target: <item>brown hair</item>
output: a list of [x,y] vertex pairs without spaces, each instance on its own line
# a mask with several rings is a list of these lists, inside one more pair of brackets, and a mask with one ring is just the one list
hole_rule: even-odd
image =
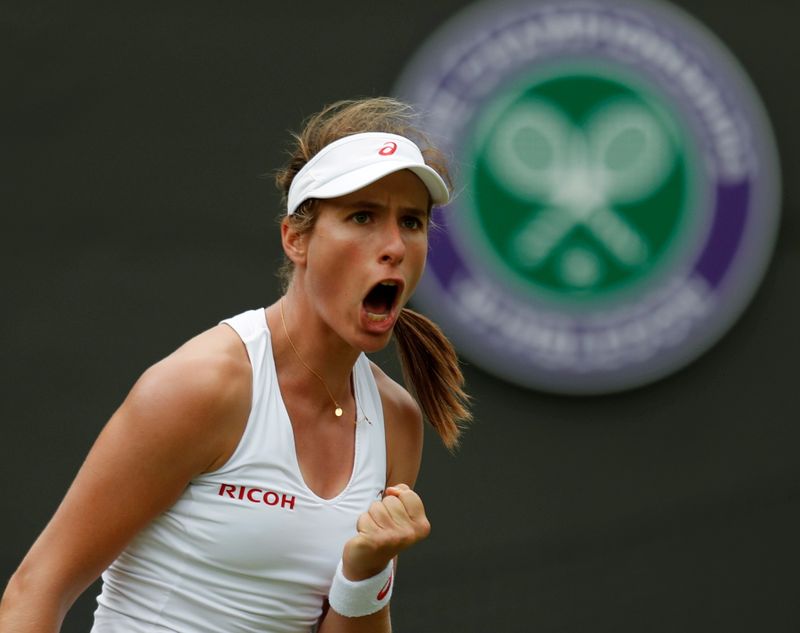
[[[445,445],[451,450],[456,447],[464,424],[472,419],[467,406],[470,399],[463,389],[464,380],[454,348],[439,328],[431,321],[417,312],[404,307],[393,330],[406,386],[415,394],[424,416],[435,429]],[[340,101],[328,106],[305,121],[302,133],[293,135],[294,141],[287,164],[276,173],[276,183],[283,196],[284,206],[293,179],[306,163],[325,146],[345,136],[365,132],[383,132],[401,135],[413,141],[419,146],[426,163],[433,168],[450,184],[445,157],[415,125],[415,114],[409,105],[391,98],[380,97],[357,100]],[[317,217],[315,200],[306,200],[288,220],[296,231],[304,233],[312,230]],[[286,290],[294,273],[292,263],[287,257],[279,272]],[[282,213],[281,222],[287,217]]]

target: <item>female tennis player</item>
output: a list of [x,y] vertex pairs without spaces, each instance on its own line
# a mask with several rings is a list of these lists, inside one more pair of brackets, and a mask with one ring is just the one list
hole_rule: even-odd
[[[433,323],[403,307],[424,271],[432,206],[447,203],[449,192],[440,156],[415,128],[407,105],[385,98],[335,103],[310,119],[295,140],[291,158],[276,179],[287,200],[281,225],[286,293],[270,307],[244,312],[201,334],[146,371],[103,430],[58,509],[9,582],[0,605],[1,633],[50,633],[58,631],[71,604],[100,574],[104,580],[92,631],[96,633],[153,633],[157,632],[384,633],[391,630],[389,611],[397,553],[425,538],[431,530],[422,501],[413,490],[421,459],[423,417],[429,420],[449,448],[457,443],[462,424],[469,418],[461,374],[452,347]],[[395,335],[407,383],[419,402],[367,359],[365,353],[383,349]]]

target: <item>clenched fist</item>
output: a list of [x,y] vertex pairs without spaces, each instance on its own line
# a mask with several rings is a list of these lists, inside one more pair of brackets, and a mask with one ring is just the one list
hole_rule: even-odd
[[342,559],[344,576],[350,580],[356,581],[371,577],[382,571],[399,552],[427,537],[431,530],[421,498],[405,484],[398,484],[387,488],[383,499],[372,504],[367,512],[361,515],[357,522],[357,535],[345,543]]

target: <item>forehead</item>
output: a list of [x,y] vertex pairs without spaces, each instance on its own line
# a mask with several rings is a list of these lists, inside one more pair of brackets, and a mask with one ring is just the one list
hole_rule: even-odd
[[397,206],[427,211],[430,206],[430,195],[427,188],[420,179],[412,172],[408,170],[402,170],[388,175],[356,191],[331,200],[346,204],[361,202],[372,202],[376,204],[388,206]]

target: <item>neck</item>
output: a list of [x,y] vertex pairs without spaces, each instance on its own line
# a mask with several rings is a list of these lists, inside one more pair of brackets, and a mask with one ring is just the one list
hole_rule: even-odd
[[334,409],[338,406],[342,408],[344,416],[349,419],[355,412],[355,403],[351,385],[352,370],[360,352],[348,345],[320,319],[311,306],[304,301],[301,294],[290,290],[287,295],[267,309],[267,317],[272,337],[275,361],[282,383],[291,388],[295,388],[314,403],[318,403],[323,419],[334,416]]

